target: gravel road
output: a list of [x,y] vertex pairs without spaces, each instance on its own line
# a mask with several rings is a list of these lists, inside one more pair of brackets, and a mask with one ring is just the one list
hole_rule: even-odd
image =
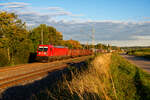
[[141,68],[149,73],[150,73],[150,60],[142,57],[138,57],[129,55],[121,54],[121,56],[125,58],[132,63]]

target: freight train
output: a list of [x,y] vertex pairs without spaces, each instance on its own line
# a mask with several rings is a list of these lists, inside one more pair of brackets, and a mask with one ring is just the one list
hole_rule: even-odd
[[37,51],[37,57],[36,59],[41,62],[48,62],[61,59],[73,57],[88,55],[91,55],[92,54],[92,50],[84,49],[70,49],[66,47],[62,46],[46,45],[39,45]]

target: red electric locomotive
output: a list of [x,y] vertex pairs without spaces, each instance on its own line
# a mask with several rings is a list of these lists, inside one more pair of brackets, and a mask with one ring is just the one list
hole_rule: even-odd
[[37,60],[40,61],[49,61],[57,59],[62,59],[60,58],[68,57],[68,52],[70,50],[66,47],[60,46],[46,45],[39,45],[37,51]]
[[46,45],[39,45],[37,51],[37,59],[38,61],[47,62],[52,61],[58,59],[66,58],[71,57],[75,57],[79,56],[88,55],[92,54],[92,51],[91,50],[77,49],[68,49],[67,47],[61,46]]

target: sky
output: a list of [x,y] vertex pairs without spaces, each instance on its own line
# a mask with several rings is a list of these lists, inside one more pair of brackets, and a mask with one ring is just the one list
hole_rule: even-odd
[[82,43],[91,43],[92,39],[91,40],[92,30],[93,28],[95,35],[95,43],[101,43],[119,46],[150,46],[150,12],[149,14],[150,8],[150,0],[0,0],[0,11],[15,12],[19,17],[21,19],[25,22],[29,28],[32,28],[37,26],[40,24],[46,24],[55,27],[58,31],[62,32],[65,40],[72,39],[80,41]]

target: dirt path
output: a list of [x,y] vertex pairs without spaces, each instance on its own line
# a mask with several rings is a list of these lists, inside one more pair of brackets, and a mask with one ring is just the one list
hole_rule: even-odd
[[132,63],[141,68],[150,73],[150,60],[146,59],[147,58],[133,56],[121,54],[121,56],[125,58]]

